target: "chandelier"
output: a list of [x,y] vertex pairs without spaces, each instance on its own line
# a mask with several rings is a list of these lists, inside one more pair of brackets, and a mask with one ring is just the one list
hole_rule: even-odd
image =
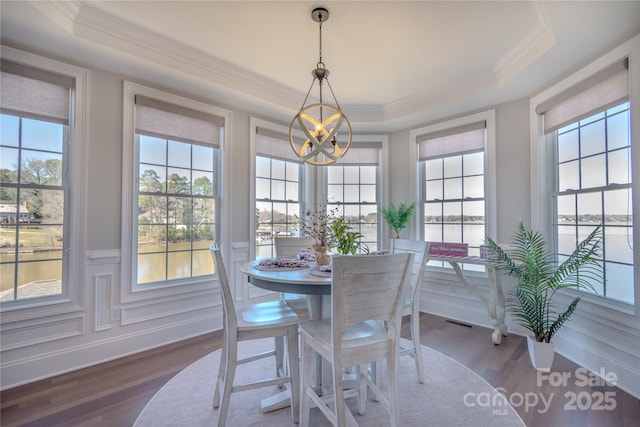
[[[322,60],[322,24],[329,19],[328,10],[321,7],[313,9],[311,16],[314,21],[319,23],[319,60],[316,67],[312,72],[313,80],[301,108],[291,122],[289,130],[290,143],[297,156],[307,163],[315,165],[325,165],[332,164],[345,155],[351,144],[352,132],[350,122],[342,111],[328,80],[329,72]],[[316,81],[318,82],[319,92],[319,102],[305,106],[310,93]],[[326,81],[336,106],[323,102],[323,85]],[[293,135],[300,131],[304,134],[304,138],[298,138]]]

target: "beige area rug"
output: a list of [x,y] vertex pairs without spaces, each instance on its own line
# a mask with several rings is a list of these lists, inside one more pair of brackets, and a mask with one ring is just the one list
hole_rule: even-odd
[[[418,384],[414,359],[407,355],[400,358],[399,392],[399,409],[402,416],[402,425],[407,427],[428,426],[456,427],[461,426],[516,426],[521,427],[525,425],[506,399],[484,380],[472,371],[451,358],[425,346],[422,346],[426,377],[425,384]],[[221,351],[216,351],[195,362],[171,379],[149,402],[138,417],[134,427],[181,427],[214,426],[217,419],[217,411],[211,405]],[[290,407],[267,413],[261,413],[260,400],[279,392],[276,386],[232,394],[227,422],[228,427],[297,426],[292,421]],[[379,403],[368,400],[366,415],[356,415],[355,398],[346,400],[360,426],[386,426],[390,423],[387,414]],[[267,377],[274,371],[274,358],[268,358],[249,364],[239,366],[236,373],[236,383]],[[239,353],[245,354],[263,349],[273,345],[273,339],[256,342],[240,342]],[[326,426],[331,425],[318,409],[313,408],[311,426]]]

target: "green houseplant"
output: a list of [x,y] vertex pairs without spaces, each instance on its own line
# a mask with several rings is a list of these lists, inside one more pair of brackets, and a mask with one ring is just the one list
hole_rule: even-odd
[[361,239],[364,237],[361,233],[354,231],[352,227],[344,222],[344,218],[337,218],[331,223],[332,236],[330,248],[335,248],[338,253],[344,255],[355,255],[360,251],[364,253],[368,253],[368,246],[361,243]]
[[388,208],[381,208],[381,212],[388,225],[394,230],[396,239],[399,239],[401,230],[407,227],[408,222],[416,207],[415,202],[408,206],[404,203],[402,203],[396,208],[393,203],[389,203]]
[[[551,342],[553,336],[570,317],[582,297],[576,296],[565,309],[556,312],[554,296],[560,289],[586,289],[593,290],[592,281],[601,280],[601,268],[598,262],[599,253],[602,237],[602,232],[600,224],[584,239],[566,259],[559,264],[542,234],[525,228],[524,223],[520,220],[512,244],[508,250],[504,250],[487,235],[487,244],[497,255],[498,268],[505,271],[507,275],[516,278],[517,282],[514,288],[510,293],[511,297],[508,302],[508,309],[518,322],[532,333],[532,337],[527,337],[529,342],[529,351],[532,362],[537,369],[550,370],[554,352]],[[550,354],[550,360],[546,360],[549,366],[539,366],[540,357],[548,359],[549,355],[541,356],[536,353],[537,347],[534,343],[548,343],[547,350]]]

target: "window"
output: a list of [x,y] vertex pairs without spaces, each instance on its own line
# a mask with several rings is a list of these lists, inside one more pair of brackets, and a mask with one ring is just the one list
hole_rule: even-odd
[[134,198],[136,202],[134,229],[135,288],[144,289],[153,284],[172,283],[179,284],[192,279],[212,274],[214,269],[208,247],[216,238],[220,168],[220,142],[223,138],[224,118],[201,109],[192,108],[187,100],[177,104],[153,97],[135,94],[135,156],[137,160],[137,180]]
[[[470,256],[479,256],[479,246],[484,243],[485,235],[495,233],[496,228],[495,213],[495,111],[488,111],[411,131],[412,137],[416,144],[416,163],[418,167],[418,179],[416,190],[419,202],[415,213],[419,223],[419,232],[424,240],[435,242],[467,243]],[[466,264],[462,267],[467,270],[485,270],[482,266]],[[449,268],[448,263],[429,261],[430,266]]]
[[420,165],[422,179],[424,237],[426,241],[468,243],[470,255],[479,255],[479,247],[483,242],[486,234],[485,219],[485,179],[484,175],[485,155],[485,122],[479,122],[460,128],[454,128],[441,133],[425,135],[419,139]]
[[554,173],[552,198],[553,216],[552,226],[556,252],[559,258],[564,258],[598,225],[603,225],[602,266],[603,277],[591,283],[595,289],[595,294],[610,299],[632,304],[634,300],[633,223],[632,208],[631,114],[628,86],[628,62],[626,58],[593,75],[537,107],[537,113],[543,115],[544,129],[547,141],[553,147]]
[[378,233],[379,169],[380,155],[382,144],[378,143],[358,143],[354,142],[342,160],[326,167],[327,179],[327,210],[336,210],[336,216],[344,218],[345,223],[364,236],[361,242],[367,246],[370,251],[378,251]]
[[273,242],[273,236],[299,236],[299,219],[301,211],[301,205],[300,200],[303,187],[303,165],[291,148],[287,135],[262,127],[257,127],[255,143],[256,147],[255,181],[256,227],[255,235],[256,239],[255,254],[256,258],[275,257],[275,250]]
[[[70,139],[74,131],[71,111],[75,101],[76,69],[56,63],[56,68],[65,69],[69,74],[52,71],[3,58],[1,62],[2,72],[0,139],[0,238],[4,244],[0,255],[0,300],[4,302],[25,300],[36,297],[61,296],[67,293],[71,275],[69,255],[73,239],[78,237],[69,226],[72,217],[70,196],[74,176],[70,168],[72,158]],[[4,53],[13,55],[14,50],[3,47]],[[34,63],[43,59],[27,55]]]

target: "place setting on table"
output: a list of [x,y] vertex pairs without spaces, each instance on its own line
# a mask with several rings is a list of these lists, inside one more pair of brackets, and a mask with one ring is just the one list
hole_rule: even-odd
[[277,258],[273,259],[268,259],[262,260],[253,266],[253,268],[263,271],[290,271],[302,269],[307,268],[310,266],[308,261],[292,258]]
[[327,265],[323,265],[317,266],[313,268],[310,270],[310,274],[315,276],[322,277],[331,277],[332,275],[332,266],[333,265],[329,264]]
[[[326,261],[319,263],[317,260],[316,251],[309,248],[302,248],[299,252],[293,253],[285,251],[285,255],[280,255],[280,251],[276,248],[277,257],[258,259],[252,263],[252,268],[262,271],[292,271],[310,268],[309,273],[319,277],[331,277],[331,255],[327,255]],[[280,240],[293,240],[298,238],[282,238]]]
[[299,254],[294,257],[279,257],[260,260],[252,266],[254,268],[263,271],[292,271],[310,268],[309,274],[320,277],[331,277],[331,264],[318,265],[314,254],[304,248]]
[[[310,316],[319,318],[322,314],[322,297],[331,294],[331,272],[326,270],[326,266],[317,264],[315,254],[306,248],[293,255],[259,259],[247,262],[241,267],[241,271],[246,275],[249,283],[259,288],[289,294],[308,295]],[[325,270],[321,272],[321,268]]]

